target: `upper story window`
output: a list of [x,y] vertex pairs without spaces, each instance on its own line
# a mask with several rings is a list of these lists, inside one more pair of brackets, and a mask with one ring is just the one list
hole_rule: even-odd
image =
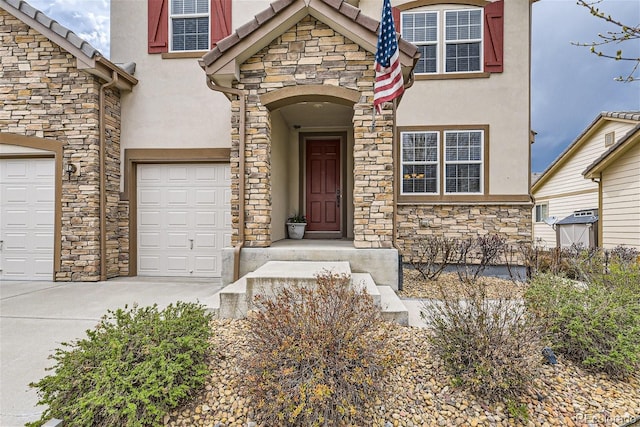
[[171,0],[170,17],[171,43],[171,51],[188,51],[205,50],[209,49],[209,42],[210,38],[209,33],[210,22],[209,11],[209,0]]
[[484,194],[484,179],[486,163],[485,156],[484,130],[452,130],[442,129],[423,131],[401,131],[400,136],[400,157],[401,195],[421,196],[478,194]]
[[180,58],[201,56],[203,51],[213,48],[216,43],[231,33],[232,17],[232,0],[147,0],[148,10],[148,54],[162,54],[163,58],[167,57]]
[[405,12],[401,13],[401,32],[404,39],[415,44],[420,51],[421,56],[415,68],[416,74],[459,73],[478,72],[483,71],[483,9],[466,9],[461,10],[429,11]]

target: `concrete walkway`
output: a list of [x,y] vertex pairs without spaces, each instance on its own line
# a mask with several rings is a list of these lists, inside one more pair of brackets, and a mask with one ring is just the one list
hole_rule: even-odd
[[86,337],[85,331],[94,327],[107,310],[112,310],[136,303],[141,307],[155,304],[162,308],[175,301],[196,302],[208,305],[208,301],[221,287],[219,281],[175,278],[114,278],[106,282],[86,283],[0,281],[0,427],[22,426],[27,422],[39,419],[44,407],[36,405],[38,398],[36,391],[27,386],[31,382],[37,381],[47,374],[45,368],[53,365],[53,361],[47,358],[63,343]]
[[[36,391],[27,384],[37,381],[49,373],[44,369],[53,365],[53,361],[47,358],[64,342],[69,342],[86,337],[85,331],[94,327],[107,311],[134,305],[147,306],[157,303],[161,308],[175,301],[198,302],[210,306],[213,295],[222,288],[219,281],[213,282],[209,279],[157,278],[113,278],[109,281],[93,283],[35,282],[0,281],[0,427],[17,427],[38,419],[45,408],[37,405],[38,397]],[[418,300],[402,300],[409,311],[409,326],[425,326],[419,314],[422,303]]]

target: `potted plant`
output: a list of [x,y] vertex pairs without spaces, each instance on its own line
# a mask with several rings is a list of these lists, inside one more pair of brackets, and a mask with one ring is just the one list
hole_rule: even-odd
[[287,219],[287,227],[289,238],[294,239],[301,239],[303,238],[306,226],[306,220],[305,216],[296,213]]

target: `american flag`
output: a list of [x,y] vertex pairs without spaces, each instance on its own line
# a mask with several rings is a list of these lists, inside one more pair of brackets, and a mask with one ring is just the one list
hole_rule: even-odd
[[376,74],[374,88],[374,108],[379,114],[381,111],[381,103],[390,101],[402,95],[404,91],[404,86],[399,57],[399,52],[394,25],[390,0],[384,0],[377,44],[377,50],[375,58],[375,68]]

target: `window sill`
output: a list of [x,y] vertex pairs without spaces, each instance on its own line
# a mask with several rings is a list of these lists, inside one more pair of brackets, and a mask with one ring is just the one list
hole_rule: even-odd
[[497,195],[483,194],[471,195],[470,194],[457,196],[453,195],[437,196],[417,196],[399,195],[397,205],[432,205],[455,204],[531,204],[531,198],[527,195]]
[[415,80],[437,80],[460,79],[490,78],[491,73],[485,72],[478,72],[474,73],[440,74],[415,74]]
[[161,54],[161,59],[170,59],[193,58],[200,58],[208,52],[206,49],[201,51],[176,52],[166,52]]

